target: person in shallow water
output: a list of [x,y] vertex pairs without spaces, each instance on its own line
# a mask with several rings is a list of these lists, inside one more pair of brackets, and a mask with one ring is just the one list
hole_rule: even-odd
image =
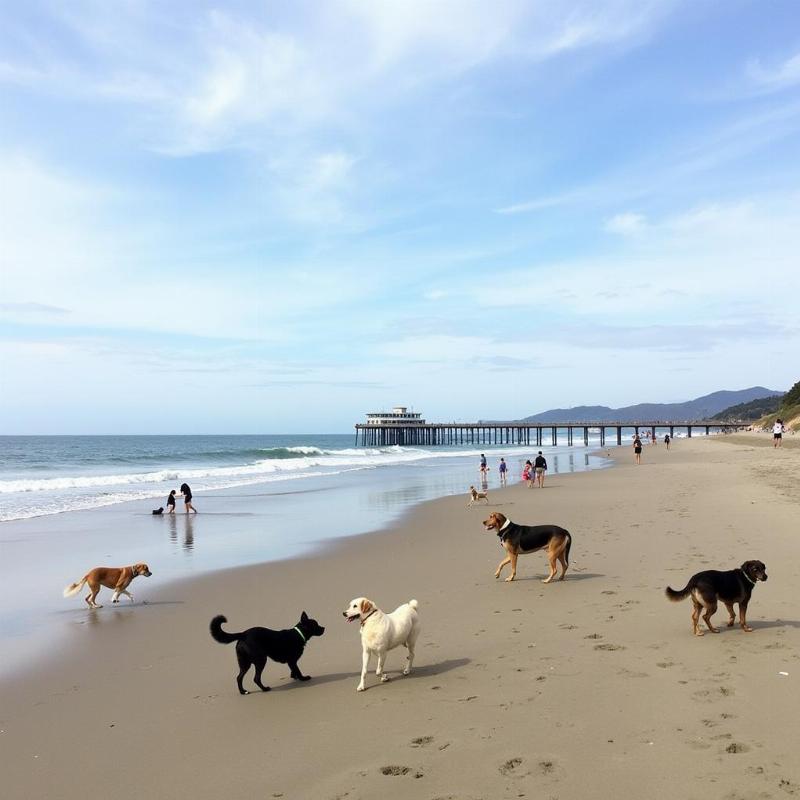
[[191,511],[197,514],[197,511],[192,504],[192,493],[190,488],[187,483],[183,483],[180,488],[180,491],[183,496],[185,505],[185,509],[187,514]]
[[176,490],[172,489],[170,492],[166,502],[168,514],[175,514],[176,496]]

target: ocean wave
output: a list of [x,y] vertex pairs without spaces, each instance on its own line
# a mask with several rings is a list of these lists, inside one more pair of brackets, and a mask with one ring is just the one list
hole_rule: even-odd
[[171,482],[235,477],[252,478],[259,476],[267,477],[277,473],[292,473],[321,467],[338,468],[354,467],[365,468],[407,463],[430,458],[471,455],[468,451],[434,453],[420,449],[395,447],[364,449],[323,450],[315,447],[274,448],[278,450],[296,450],[296,458],[290,459],[275,458],[273,453],[270,458],[262,458],[246,464],[218,466],[205,465],[178,469],[172,468],[139,472],[82,474],[62,475],[51,477],[26,477],[14,479],[0,480],[0,495],[5,494],[55,491],[69,489],[99,489],[146,484],[167,484]]

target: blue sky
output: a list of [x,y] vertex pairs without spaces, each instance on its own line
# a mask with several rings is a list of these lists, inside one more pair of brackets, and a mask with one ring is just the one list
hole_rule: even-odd
[[519,417],[551,407],[683,400],[722,388],[787,388],[800,377],[800,153],[800,15],[795,2],[632,0],[447,2],[154,2],[144,1],[0,2],[0,393],[0,433],[345,432],[367,411],[406,403],[433,420]]

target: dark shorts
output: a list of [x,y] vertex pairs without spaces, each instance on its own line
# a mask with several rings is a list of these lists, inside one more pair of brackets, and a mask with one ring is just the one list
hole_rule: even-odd
[[190,503],[192,499],[192,495],[190,494],[188,495],[184,495],[184,503],[186,504]]
[[774,439],[780,439],[782,438],[782,434],[780,433],[774,433]]
[[635,454],[641,454],[642,450],[642,448],[640,447],[636,447],[635,450]]

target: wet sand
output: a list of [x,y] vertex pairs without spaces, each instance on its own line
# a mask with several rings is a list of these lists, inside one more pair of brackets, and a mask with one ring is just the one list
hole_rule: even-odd
[[[156,576],[133,586],[137,604],[88,612],[74,599],[71,640],[61,642],[28,673],[0,682],[0,757],[4,798],[81,798],[101,792],[115,797],[460,798],[774,798],[800,793],[795,731],[800,712],[800,616],[796,602],[800,450],[767,448],[723,437],[646,447],[639,468],[626,450],[613,470],[548,478],[544,491],[517,486],[490,493],[491,506],[520,522],[555,522],[573,533],[572,565],[566,582],[543,586],[544,555],[522,556],[516,583],[494,581],[493,572],[502,556],[496,537],[481,530],[487,507],[465,508],[466,496],[425,503],[386,531],[343,540],[304,558],[234,569],[159,586]],[[303,609],[328,628],[324,637],[311,640],[300,665],[313,681],[292,683],[285,665],[269,664],[264,674],[270,693],[237,694],[234,648],[211,641],[207,623],[217,612],[227,615],[231,631],[255,625],[292,627]],[[733,568],[750,557],[766,561],[770,579],[755,588],[748,615],[753,634],[734,628],[696,639],[691,633],[689,601],[673,605],[662,596],[666,584],[679,589],[696,570]],[[414,674],[402,678],[403,651],[392,651],[386,663],[393,680],[380,686],[370,674],[365,693],[356,693],[360,660],[359,630],[341,618],[347,600],[366,594],[386,610],[417,597],[422,625]]]

